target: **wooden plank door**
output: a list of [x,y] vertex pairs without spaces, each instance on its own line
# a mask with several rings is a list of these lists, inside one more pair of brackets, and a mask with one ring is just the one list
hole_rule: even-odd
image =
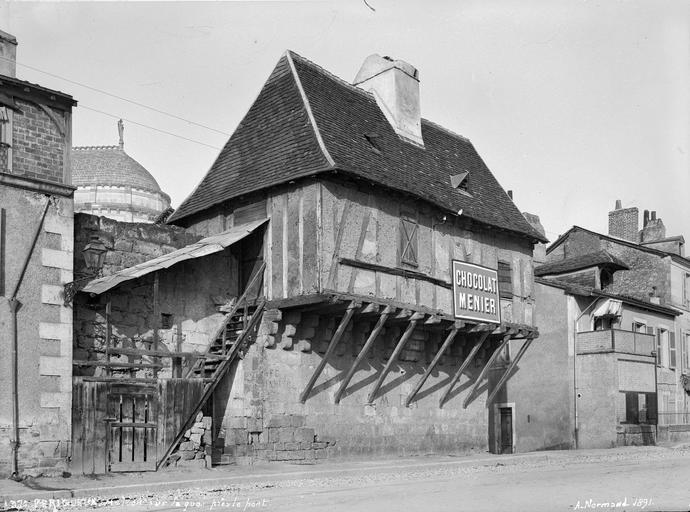
[[511,454],[513,451],[513,438],[512,431],[513,433],[512,416],[512,409],[508,407],[500,408],[500,454]]
[[156,387],[148,387],[113,384],[107,396],[108,411],[108,446],[109,468],[111,472],[134,471],[156,471],[159,399]]

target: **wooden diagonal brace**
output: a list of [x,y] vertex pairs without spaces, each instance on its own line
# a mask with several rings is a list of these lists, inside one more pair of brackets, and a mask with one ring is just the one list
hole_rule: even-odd
[[463,408],[466,408],[487,372],[494,362],[500,353],[505,347],[514,334],[513,330],[509,330],[508,333],[504,337],[502,342],[496,350],[494,351],[482,370],[469,393],[466,397],[463,403]]
[[300,402],[305,403],[316,381],[327,363],[328,359],[332,354],[341,338],[355,311],[355,309],[360,305],[355,301],[351,301],[344,316],[342,318],[339,325],[330,342],[327,349],[315,371],[304,390],[300,396]]
[[489,335],[491,331],[483,331],[480,337],[475,344],[466,358],[456,372],[450,382],[446,390],[439,401],[439,407],[442,408],[448,396],[459,379],[465,370],[473,360],[475,356]]
[[333,401],[338,404],[357,368],[362,361],[366,356],[373,345],[389,316],[395,309],[389,306],[388,305],[381,314],[375,326],[345,377],[338,390]]
[[526,351],[529,346],[532,342],[534,338],[527,338],[521,347],[514,359],[510,363],[507,369],[502,376],[487,399],[487,407],[497,393],[505,382],[509,377],[513,369],[517,364]]
[[370,393],[367,399],[368,403],[372,403],[385,379],[393,364],[397,359],[399,355],[415,328],[418,321],[417,319],[411,319],[407,328],[403,334],[381,373],[373,389]]
[[459,329],[457,326],[453,326],[441,347],[436,354],[422,377],[413,390],[406,399],[405,406],[408,407],[411,402],[423,385],[445,352],[451,345],[457,334]]

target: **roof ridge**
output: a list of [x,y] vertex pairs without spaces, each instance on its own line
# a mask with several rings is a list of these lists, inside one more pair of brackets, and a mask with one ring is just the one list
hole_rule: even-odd
[[307,116],[314,131],[317,142],[322,152],[324,157],[331,167],[335,167],[335,162],[327,148],[317,124],[311,108],[310,103],[302,84],[299,75],[292,59],[292,52],[288,49],[285,53],[285,57],[292,73],[301,98],[305,108]]
[[87,150],[99,150],[103,149],[112,150],[117,150],[122,149],[123,153],[125,151],[117,145],[104,145],[102,146],[74,146],[73,145],[72,150],[82,151]]
[[425,118],[422,118],[421,121],[430,125],[445,132],[450,135],[457,137],[469,143],[471,143],[470,139],[443,126],[435,122]]
[[285,53],[290,55],[290,57],[296,57],[305,64],[311,66],[321,73],[349,88],[375,101],[375,99],[372,93],[354,85],[346,80],[336,75],[332,72],[312,61],[291,50],[286,50]]

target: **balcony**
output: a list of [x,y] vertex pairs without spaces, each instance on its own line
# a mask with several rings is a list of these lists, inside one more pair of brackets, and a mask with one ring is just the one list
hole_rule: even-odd
[[651,352],[655,350],[656,342],[654,335],[616,329],[601,330],[581,332],[577,333],[577,353],[582,354],[604,352],[618,352],[651,356]]

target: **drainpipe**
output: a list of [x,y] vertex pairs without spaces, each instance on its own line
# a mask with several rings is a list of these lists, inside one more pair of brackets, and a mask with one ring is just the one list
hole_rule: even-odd
[[11,451],[11,479],[18,479],[18,458],[19,436],[19,419],[18,396],[18,361],[17,350],[18,346],[17,333],[17,315],[18,301],[14,296],[8,300],[11,315],[10,322],[11,354],[11,388],[12,410],[12,428]]
[[599,301],[599,298],[595,298],[582,312],[574,321],[574,326],[573,333],[574,337],[573,352],[573,368],[574,400],[574,433],[575,449],[578,449],[579,441],[578,401],[576,365],[577,351],[577,345],[578,323],[579,321],[585,314],[591,308]]
[[10,327],[10,333],[12,346],[11,353],[11,384],[12,418],[11,461],[11,478],[15,480],[19,480],[18,461],[18,452],[20,443],[19,436],[19,408],[18,385],[18,344],[17,313],[20,303],[17,298],[18,293],[42,228],[44,220],[48,210],[51,201],[51,197],[47,196],[45,205],[39,222],[35,230],[31,245],[25,259],[16,284],[8,302],[11,314]]

